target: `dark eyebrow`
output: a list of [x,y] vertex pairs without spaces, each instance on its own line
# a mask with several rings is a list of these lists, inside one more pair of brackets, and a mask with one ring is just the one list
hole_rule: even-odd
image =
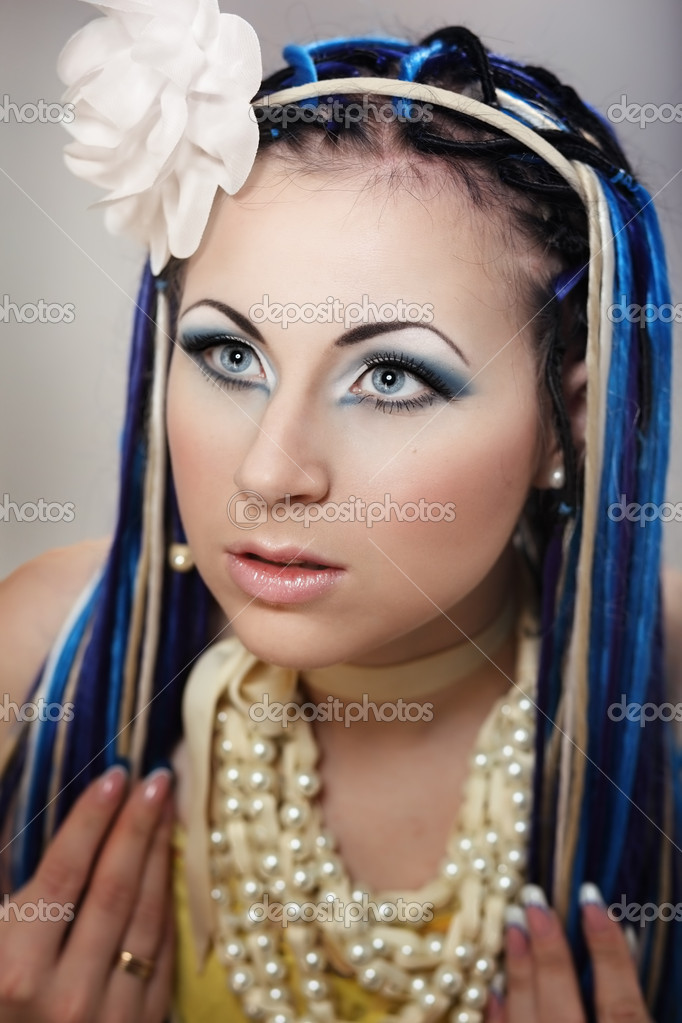
[[[341,347],[358,343],[374,336],[410,328],[425,329],[435,334],[445,342],[462,360],[470,368],[470,363],[460,348],[445,334],[433,326],[413,321],[396,320],[387,322],[362,324],[348,330],[338,337],[334,345]],[[230,306],[217,300],[209,299],[203,299],[193,304],[183,311],[182,316],[200,306],[205,305],[214,308],[235,322],[241,330],[255,337],[264,347],[268,347],[267,343],[261,333],[248,317],[243,315]]]

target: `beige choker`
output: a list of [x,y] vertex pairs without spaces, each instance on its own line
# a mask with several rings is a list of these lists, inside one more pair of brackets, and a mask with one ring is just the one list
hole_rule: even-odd
[[343,700],[352,700],[365,693],[369,699],[384,702],[409,699],[432,694],[452,685],[491,660],[512,633],[515,619],[514,601],[510,598],[500,614],[491,624],[473,637],[466,637],[456,645],[429,655],[394,664],[375,666],[339,664],[321,668],[305,669],[299,673],[302,682],[316,690]]

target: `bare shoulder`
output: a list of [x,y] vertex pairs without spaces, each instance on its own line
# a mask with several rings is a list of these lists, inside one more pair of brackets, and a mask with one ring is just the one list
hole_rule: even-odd
[[[682,572],[669,568],[664,568],[661,575],[663,602],[666,657],[666,675],[668,682],[668,688],[673,702],[682,702]],[[680,736],[682,742],[682,728]]]
[[[22,702],[80,592],[104,560],[110,545],[110,538],[104,537],[50,550],[23,564],[0,582],[0,698],[6,693],[10,701]],[[0,721],[0,745],[8,722]]]

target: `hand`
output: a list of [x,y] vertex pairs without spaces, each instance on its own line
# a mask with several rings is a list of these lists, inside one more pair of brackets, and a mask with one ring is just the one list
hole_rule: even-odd
[[[9,897],[0,926],[0,1019],[5,1023],[160,1023],[168,1013],[173,967],[172,901],[170,891],[170,842],[174,813],[169,770],[157,770],[135,786],[126,799],[127,771],[116,766],[97,779],[82,793],[48,846],[32,879]],[[156,964],[148,981],[116,966],[122,948]]]
[[[505,938],[506,992],[504,998],[491,993],[485,1017],[486,1023],[584,1023],[585,1017],[571,951],[556,913],[547,904],[541,889],[528,885],[521,891],[526,913],[515,907],[509,915]],[[630,1023],[652,1023],[640,988],[634,961],[623,930],[607,913],[597,889],[589,884],[582,900],[582,923],[593,966],[596,1011],[598,1023],[615,1023],[626,1020]]]

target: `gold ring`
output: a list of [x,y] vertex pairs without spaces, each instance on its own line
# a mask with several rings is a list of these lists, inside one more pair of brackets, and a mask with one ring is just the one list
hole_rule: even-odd
[[128,951],[123,950],[120,953],[117,963],[117,967],[146,981],[150,978],[154,970],[155,965],[154,961],[137,956]]

